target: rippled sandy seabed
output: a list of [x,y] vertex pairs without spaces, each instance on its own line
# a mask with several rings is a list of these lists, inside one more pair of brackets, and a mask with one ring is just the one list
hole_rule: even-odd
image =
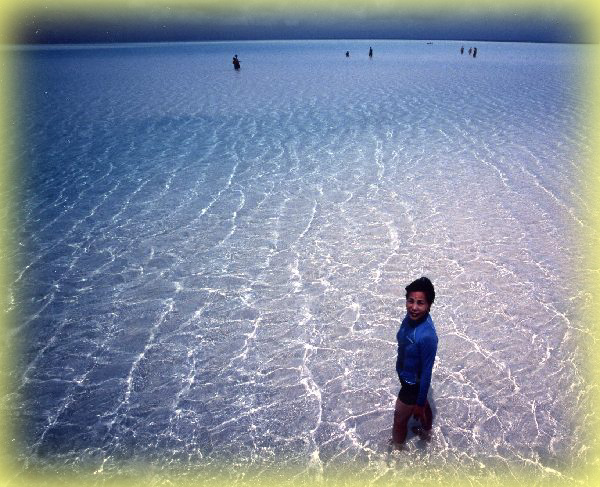
[[[20,315],[8,338],[21,346],[14,360],[11,422],[20,423],[15,481],[28,472],[83,471],[96,480],[110,479],[129,466],[142,464],[153,485],[169,470],[171,480],[189,480],[200,474],[234,485],[249,481],[343,480],[352,472],[380,485],[407,480],[442,480],[467,474],[476,485],[526,472],[534,483],[581,481],[580,468],[593,460],[585,425],[594,418],[582,346],[594,338],[586,316],[592,305],[581,279],[591,274],[583,259],[592,232],[587,216],[585,161],[591,145],[583,80],[589,46],[478,43],[477,59],[459,53],[460,42],[314,41],[71,47],[18,50],[21,139],[15,150],[23,187],[14,189],[20,210],[11,217],[17,244],[5,258],[16,264],[10,302]],[[411,435],[404,452],[388,450],[397,385],[395,333],[403,317],[404,285],[423,274],[432,278],[438,294],[431,312],[440,338],[430,397],[435,412],[433,440],[428,444]],[[235,73],[230,58],[237,52],[243,64]]]

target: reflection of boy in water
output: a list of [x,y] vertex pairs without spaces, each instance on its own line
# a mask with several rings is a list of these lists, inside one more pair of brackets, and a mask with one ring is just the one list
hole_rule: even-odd
[[421,427],[415,430],[423,438],[428,440],[432,426],[432,412],[427,397],[437,347],[438,339],[433,322],[429,314],[430,308],[434,301],[435,295],[434,287],[429,279],[424,276],[406,286],[406,305],[407,313],[397,334],[398,350],[396,369],[401,383],[401,387],[395,407],[392,441],[397,445],[402,445],[406,438],[408,421],[413,414],[421,423]]
[[237,54],[235,54],[232,61],[235,70],[239,70],[240,68],[240,62],[238,58]]

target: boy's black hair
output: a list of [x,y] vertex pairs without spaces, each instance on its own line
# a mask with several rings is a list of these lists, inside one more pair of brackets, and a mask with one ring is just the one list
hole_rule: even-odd
[[410,292],[420,291],[424,293],[427,299],[429,305],[433,304],[435,297],[435,292],[434,287],[432,283],[427,277],[423,276],[409,284],[409,285],[405,287],[406,293],[406,297],[407,299]]

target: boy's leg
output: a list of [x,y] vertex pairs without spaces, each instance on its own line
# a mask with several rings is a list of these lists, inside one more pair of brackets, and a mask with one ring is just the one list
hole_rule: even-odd
[[432,425],[433,414],[428,400],[427,399],[424,408],[425,419],[425,423],[421,422],[421,426],[416,426],[411,429],[416,434],[423,440],[428,441],[431,439]]
[[408,422],[412,414],[414,406],[405,404],[399,399],[397,399],[395,407],[393,428],[392,437],[392,441],[397,444],[403,444],[406,438]]
[[423,429],[426,431],[430,431],[432,429],[432,425],[433,415],[432,410],[430,404],[428,400],[427,401],[426,399],[424,412],[425,412],[426,423],[422,425]]

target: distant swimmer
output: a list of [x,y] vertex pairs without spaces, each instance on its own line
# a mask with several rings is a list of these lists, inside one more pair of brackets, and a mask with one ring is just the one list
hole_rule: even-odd
[[346,51],[345,56],[348,58],[350,55],[349,51]]
[[240,61],[237,54],[235,54],[232,61],[235,70],[239,70],[240,68]]
[[475,58],[477,54],[477,48],[475,47],[473,51],[473,58]]
[[406,308],[407,312],[396,335],[398,346],[396,369],[401,385],[395,407],[391,444],[401,449],[406,438],[409,419],[413,416],[420,421],[421,426],[412,430],[425,440],[430,439],[433,415],[427,396],[430,385],[433,366],[437,350],[438,339],[434,324],[429,313],[435,298],[435,293],[433,285],[427,277],[422,277],[405,286],[406,294]]
[[464,53],[464,46],[462,46],[460,50],[462,56]]
[[369,58],[372,58],[373,56],[373,51],[372,47],[370,47],[369,52]]

